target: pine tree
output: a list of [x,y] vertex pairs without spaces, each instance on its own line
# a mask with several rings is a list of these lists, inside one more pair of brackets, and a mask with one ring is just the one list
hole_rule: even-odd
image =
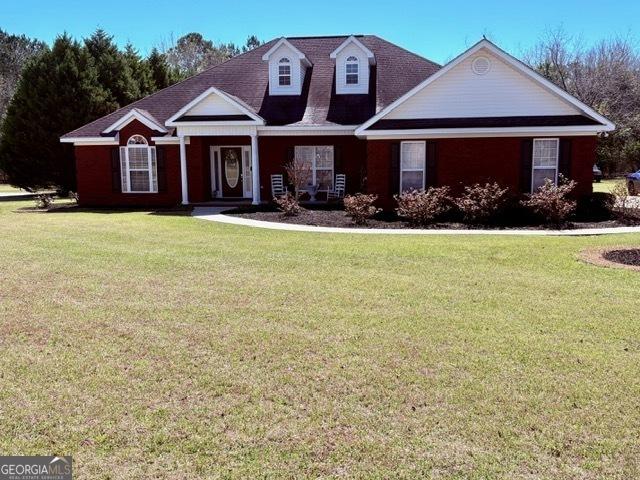
[[143,60],[138,53],[138,51],[129,42],[125,47],[123,54],[125,60],[131,72],[132,77],[137,84],[137,90],[135,93],[135,98],[138,99],[150,94],[156,90],[155,83],[153,79],[151,69],[147,61]]
[[172,72],[166,61],[166,57],[155,48],[153,48],[146,62],[148,64],[153,82],[156,90],[162,89],[167,87],[179,80],[177,73]]
[[56,186],[66,189],[75,189],[75,173],[72,148],[66,144],[60,144],[59,136],[111,111],[111,107],[107,101],[108,94],[99,84],[97,71],[92,58],[82,46],[65,34],[56,39],[52,48],[46,48],[43,53],[25,67],[14,96],[9,106],[2,128],[2,142],[0,146],[0,167],[8,176],[11,184],[28,189],[35,189]]
[[102,29],[98,29],[88,38],[84,42],[88,52],[93,58],[97,71],[99,83],[105,88],[110,95],[109,101],[111,111],[124,106],[140,98],[139,83],[134,79],[132,70],[124,55],[113,42],[113,37],[109,35]]

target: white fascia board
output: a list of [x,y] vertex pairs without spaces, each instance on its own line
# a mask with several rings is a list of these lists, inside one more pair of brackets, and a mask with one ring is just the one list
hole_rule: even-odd
[[327,126],[317,125],[319,126],[279,126],[259,127],[258,132],[259,136],[316,136],[347,135],[354,135],[357,126],[337,126],[333,125]]
[[[151,137],[151,140],[157,145],[179,145],[180,143],[180,138],[178,137]],[[190,143],[190,139],[188,136],[185,140],[185,143],[188,144]]]
[[345,40],[337,49],[330,53],[330,59],[336,59],[338,54],[348,45],[353,42],[367,57],[368,61],[370,65],[375,65],[376,62],[374,54],[361,42],[357,38],[352,35]]
[[118,137],[65,137],[60,139],[60,143],[70,143],[76,146],[87,146],[110,145],[119,145]]
[[559,127],[555,126],[553,127],[524,127],[502,128],[478,128],[456,129],[435,129],[391,130],[369,130],[355,134],[360,138],[375,139],[422,138],[456,138],[479,137],[497,137],[530,136],[540,135],[551,136],[591,136],[608,131],[604,126],[575,126]]
[[294,53],[298,58],[301,61],[308,67],[311,67],[311,62],[306,58],[305,54],[291,44],[286,38],[283,37],[261,57],[263,61],[268,61],[271,55],[276,51],[283,45],[284,45]]
[[444,66],[439,70],[405,94],[390,104],[360,126],[356,131],[356,135],[363,134],[366,129],[394,109],[420,91],[444,75],[467,58],[478,52],[481,48],[486,48],[517,70],[521,72],[545,88],[579,109],[595,120],[603,124],[607,128],[602,131],[610,131],[615,129],[615,125],[611,121],[599,114],[579,100],[558,87],[523,63],[502,50],[486,39],[483,39]]
[[[223,91],[215,87],[210,87],[190,102],[184,106],[175,114],[168,119],[165,123],[166,126],[175,127],[182,125],[193,124],[207,124],[207,122],[175,122],[179,118],[205,98],[212,94],[217,95],[225,101],[231,104],[254,120],[248,124],[255,125],[264,125],[265,123],[264,119],[250,110]],[[233,124],[231,121],[224,124]]]
[[135,108],[133,108],[125,115],[111,125],[102,132],[105,133],[109,133],[113,131],[119,130],[125,126],[133,120],[137,120],[142,123],[150,129],[166,133],[167,131],[164,127],[146,116],[142,112]]

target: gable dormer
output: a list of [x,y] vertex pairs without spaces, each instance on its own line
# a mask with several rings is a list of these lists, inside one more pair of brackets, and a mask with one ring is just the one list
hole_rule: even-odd
[[330,58],[335,59],[335,73],[336,77],[335,81],[337,94],[367,94],[369,90],[370,66],[375,64],[375,55],[355,37],[350,36],[335,50],[330,54]]
[[268,52],[263,55],[262,59],[269,62],[269,95],[300,95],[304,81],[306,69],[312,65],[303,53],[292,45],[287,39],[281,38]]

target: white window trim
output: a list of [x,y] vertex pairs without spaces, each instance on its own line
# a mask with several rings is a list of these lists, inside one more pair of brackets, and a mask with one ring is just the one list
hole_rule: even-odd
[[[152,158],[156,158],[155,172],[157,180],[157,164],[156,147],[149,146],[148,143],[142,144],[128,144],[129,140],[137,135],[133,135],[127,142],[124,149],[125,154],[126,178],[126,189],[123,187],[123,193],[141,194],[158,193],[157,182],[154,186],[153,177],[153,169]],[[131,190],[131,182],[130,173],[134,171],[148,171],[150,190],[146,191]],[[130,148],[143,149],[147,149],[147,169],[130,168],[129,151]]]
[[[399,192],[403,194],[403,172],[415,172],[417,171],[422,172],[422,190],[426,189],[425,188],[426,182],[426,141],[405,141],[400,143],[400,155],[399,162],[400,176]],[[418,169],[404,169],[402,165],[403,145],[406,144],[421,144],[424,146],[425,158],[423,158],[423,167]]]
[[[277,66],[278,70],[278,87],[284,88],[288,88],[292,87],[292,65],[291,60],[287,57],[283,57],[279,59]],[[280,66],[287,66],[289,69],[289,74],[284,74],[280,73]],[[282,84],[280,80],[284,77],[288,77],[289,83],[287,84]],[[283,62],[284,59],[287,62]]]
[[[360,85],[360,63],[358,58],[354,55],[350,55],[345,61],[345,74],[344,83],[346,88],[352,87],[356,87]],[[347,67],[351,65],[356,65],[356,73],[349,73]],[[355,83],[349,83],[348,80],[349,75],[355,75],[357,80]],[[356,60],[349,60],[353,58]]]
[[[318,185],[316,171],[331,171],[332,175],[332,187],[335,187],[335,149],[334,145],[297,145],[294,147],[294,159],[298,157],[297,153],[295,153],[299,148],[306,148],[313,149],[312,164],[312,185]],[[327,148],[327,147],[331,149],[332,155],[332,164],[331,168],[316,168],[316,161],[317,157],[316,153],[316,149],[321,148]],[[322,190],[318,190],[318,192],[327,192],[331,189],[324,189]]]
[[555,169],[554,184],[557,185],[558,184],[559,162],[560,151],[559,138],[550,138],[534,138],[532,144],[532,160],[531,181],[530,190],[533,194],[534,190],[534,174],[535,170],[550,170],[553,168],[549,166],[535,166],[535,158],[534,158],[536,142],[545,141],[555,141],[556,145],[556,154]]

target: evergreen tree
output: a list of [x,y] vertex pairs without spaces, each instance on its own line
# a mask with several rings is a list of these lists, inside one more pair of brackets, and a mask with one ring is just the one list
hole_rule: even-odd
[[94,61],[97,71],[99,83],[109,92],[109,110],[113,110],[126,105],[140,98],[140,93],[138,83],[133,77],[133,72],[124,55],[113,42],[113,37],[109,35],[102,29],[98,29],[88,38],[84,42],[87,49]]
[[167,87],[178,81],[179,77],[176,72],[172,72],[166,61],[166,57],[155,48],[153,48],[146,62],[149,67],[152,80],[156,90],[162,89]]
[[262,45],[264,43],[263,42],[259,40],[257,36],[253,35],[249,35],[247,39],[244,46],[242,48],[242,53],[252,50]]
[[154,92],[156,89],[149,63],[141,58],[136,49],[129,42],[125,47],[123,54],[125,60],[131,72],[132,77],[137,84],[137,88],[134,96],[137,99],[141,98]]
[[11,184],[28,189],[33,189],[57,186],[67,189],[75,189],[75,172],[71,145],[60,144],[59,137],[110,111],[111,107],[107,101],[108,94],[99,84],[97,71],[92,58],[82,46],[65,34],[56,39],[52,48],[45,48],[44,52],[26,66],[9,107],[2,128],[2,142],[0,146],[0,167],[8,176]]

